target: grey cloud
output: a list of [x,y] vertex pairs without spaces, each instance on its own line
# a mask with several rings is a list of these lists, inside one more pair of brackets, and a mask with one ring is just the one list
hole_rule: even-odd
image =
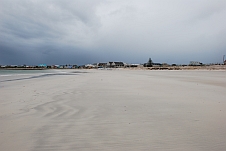
[[[150,56],[157,62],[180,63],[187,63],[191,60],[195,60],[208,63],[211,62],[220,62],[222,55],[226,54],[226,35],[226,2],[223,0],[210,1],[212,0],[189,1],[171,0],[173,1],[145,0],[138,1],[134,0],[129,1],[123,0],[95,0],[91,1],[83,0],[66,1],[58,0],[45,1],[43,0],[36,1],[24,0],[2,0],[0,7],[0,44],[1,50],[0,63],[17,61],[18,62],[41,62],[58,63],[59,59],[61,63],[70,59],[72,63],[76,58],[78,64],[106,61],[114,60],[121,61],[141,63],[146,61]],[[34,60],[29,58],[35,57]]]

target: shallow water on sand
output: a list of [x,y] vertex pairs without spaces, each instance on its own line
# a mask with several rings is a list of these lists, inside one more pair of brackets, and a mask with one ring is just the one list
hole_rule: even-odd
[[8,69],[0,69],[0,76],[5,76],[20,75],[35,74],[44,73],[48,73],[52,71],[50,70],[25,70],[11,69],[12,70]]
[[12,81],[23,80],[29,79],[40,78],[48,76],[63,75],[73,75],[77,73],[78,72],[79,74],[79,71],[63,70],[56,70],[51,69],[47,70],[0,70],[0,82]]

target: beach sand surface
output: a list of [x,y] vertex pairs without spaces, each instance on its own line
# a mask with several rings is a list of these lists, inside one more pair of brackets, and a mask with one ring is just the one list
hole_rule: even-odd
[[164,151],[211,151],[215,150],[220,151],[226,151],[226,71],[159,71],[137,70],[64,70],[72,74],[58,74],[29,78],[29,76],[22,76],[18,77],[10,76],[0,77],[0,151],[70,151],[74,150],[79,151],[102,150],[107,151],[124,150],[137,151],[157,150]]

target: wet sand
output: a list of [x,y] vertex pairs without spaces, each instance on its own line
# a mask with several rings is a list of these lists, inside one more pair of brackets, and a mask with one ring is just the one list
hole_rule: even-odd
[[[226,71],[159,71],[137,70],[84,70],[84,73],[63,74],[48,76],[42,76],[34,78],[28,76],[16,77],[1,77],[0,82],[0,151],[48,151],[52,150],[57,151],[67,151],[71,150],[84,151],[97,150],[112,151],[119,150],[123,151],[127,150],[134,151],[140,150],[145,151],[149,150],[186,151],[222,151],[226,150]],[[67,70],[70,72],[74,70]]]

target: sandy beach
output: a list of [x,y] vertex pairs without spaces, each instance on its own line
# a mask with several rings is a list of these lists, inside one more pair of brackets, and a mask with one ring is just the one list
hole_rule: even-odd
[[37,76],[32,75],[2,76],[0,78],[0,151],[62,151],[89,151],[93,150],[114,151],[145,151],[149,150],[170,151],[226,151],[226,145],[226,71],[161,71],[139,70],[118,70],[69,70],[56,74],[48,74]]

